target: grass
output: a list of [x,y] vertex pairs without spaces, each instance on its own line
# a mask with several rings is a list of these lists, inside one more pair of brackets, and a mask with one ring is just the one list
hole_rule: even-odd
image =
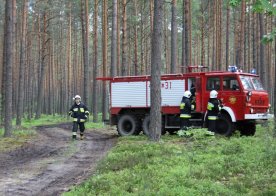
[[86,195],[269,195],[275,195],[276,191],[276,145],[275,138],[272,137],[272,128],[258,126],[256,135],[253,137],[241,137],[237,134],[230,138],[220,137],[221,136],[209,137],[204,136],[200,130],[195,130],[193,137],[188,138],[168,135],[162,136],[162,141],[155,143],[151,142],[144,136],[121,137],[116,147],[113,148],[106,158],[99,163],[95,175],[91,177],[88,181],[76,187],[70,192],[64,193],[65,196]]
[[[57,123],[71,122],[71,119],[66,116],[56,115],[41,115],[41,118],[37,119],[33,119],[29,120],[26,119],[22,121],[22,127],[29,128],[30,128],[37,126],[44,125],[59,124]],[[15,120],[13,124],[15,125]]]

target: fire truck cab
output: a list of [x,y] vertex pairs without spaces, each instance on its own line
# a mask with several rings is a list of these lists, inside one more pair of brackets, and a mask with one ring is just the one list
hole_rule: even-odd
[[[260,120],[267,120],[273,116],[269,113],[269,98],[268,94],[263,88],[258,76],[254,74],[238,72],[239,71],[217,71],[205,72],[200,69],[198,72],[193,72],[182,74],[170,74],[161,76],[162,135],[167,132],[172,133],[179,129],[179,106],[183,95],[186,90],[192,91],[192,98],[195,99],[196,106],[191,119],[192,125],[202,127],[206,127],[205,115],[210,92],[212,90],[218,91],[218,97],[223,104],[222,110],[216,125],[216,131],[220,134],[230,137],[235,130],[239,130],[242,135],[254,135],[256,130],[256,123]],[[143,76],[134,76],[107,78],[97,78],[100,80],[108,80],[110,85],[110,123],[117,126],[118,133],[123,136],[128,135],[138,135],[142,130],[145,134],[149,134],[150,112],[150,76],[147,75]]]

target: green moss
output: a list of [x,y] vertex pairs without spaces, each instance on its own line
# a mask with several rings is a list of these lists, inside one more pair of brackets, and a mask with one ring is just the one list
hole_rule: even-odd
[[258,131],[256,136],[252,137],[241,137],[237,134],[229,139],[224,137],[205,137],[197,130],[192,138],[185,138],[167,135],[162,136],[162,141],[158,143],[151,142],[144,136],[121,137],[117,145],[98,166],[96,174],[83,184],[74,188],[71,192],[65,193],[63,195],[271,195],[275,194],[276,180],[275,169],[275,149],[276,145],[275,140],[272,136],[272,132],[271,128],[263,127],[258,126]]

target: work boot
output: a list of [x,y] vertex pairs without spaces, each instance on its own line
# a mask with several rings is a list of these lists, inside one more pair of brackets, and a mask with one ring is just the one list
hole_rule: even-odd
[[77,138],[77,133],[75,132],[73,132],[72,136],[72,140],[76,140]]
[[84,135],[82,134],[80,134],[80,140],[83,140],[84,139]]

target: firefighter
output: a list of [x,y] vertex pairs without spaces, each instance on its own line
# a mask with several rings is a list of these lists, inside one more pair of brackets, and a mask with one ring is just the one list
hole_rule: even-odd
[[83,140],[84,138],[84,132],[85,128],[84,124],[87,118],[88,118],[89,112],[85,104],[81,102],[81,97],[78,95],[76,95],[73,99],[75,102],[72,106],[69,112],[69,114],[73,119],[73,126],[72,135],[72,139],[77,139],[77,131],[79,126],[80,132],[80,139]]
[[192,95],[190,91],[185,91],[181,101],[180,108],[180,129],[186,131],[190,125],[190,121],[189,121],[191,117],[191,111],[194,110],[194,105],[191,104],[191,99],[190,101],[191,95]]
[[219,112],[220,114],[221,106],[220,108],[220,103],[217,97],[218,96],[218,92],[216,90],[212,90],[210,93],[210,98],[207,105],[207,112],[208,126],[208,130],[207,134],[210,135],[214,135],[214,134],[216,131],[216,121],[218,118]]
[[192,84],[190,90],[191,94],[190,101],[191,99],[191,103],[194,107],[195,110],[196,108],[196,99],[195,92],[196,94],[196,89],[193,83]]

